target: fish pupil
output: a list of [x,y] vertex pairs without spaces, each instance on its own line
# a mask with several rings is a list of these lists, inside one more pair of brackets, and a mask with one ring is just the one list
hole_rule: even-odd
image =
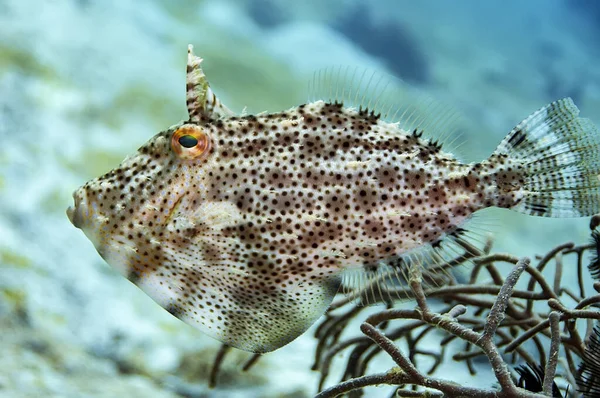
[[197,145],[198,144],[198,140],[194,137],[190,135],[182,135],[178,140],[179,144],[186,148],[191,148]]

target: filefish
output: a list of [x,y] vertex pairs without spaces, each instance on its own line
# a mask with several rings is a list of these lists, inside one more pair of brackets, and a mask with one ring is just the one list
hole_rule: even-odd
[[[375,112],[381,108],[378,98],[368,100],[350,87],[327,85],[330,95],[278,113],[238,115],[225,106],[212,91],[201,67],[202,60],[189,47],[187,70],[187,105],[189,118],[157,134],[113,170],[86,183],[74,192],[74,204],[66,211],[71,222],[88,236],[103,259],[176,317],[229,346],[260,354],[278,349],[301,335],[327,310],[349,270],[370,274],[383,267],[403,275],[406,261],[414,253],[432,253],[465,234],[465,224],[477,210],[494,206],[543,217],[585,217],[600,211],[600,135],[591,121],[579,117],[579,110],[569,97],[542,107],[511,130],[488,159],[475,163],[462,163],[434,141],[424,138],[427,129],[444,130],[444,116],[434,116],[435,123],[421,123],[416,112],[403,112],[398,118],[387,118],[392,112]],[[338,99],[358,99],[362,107],[352,106]],[[414,258],[434,259],[439,257],[424,254]]]

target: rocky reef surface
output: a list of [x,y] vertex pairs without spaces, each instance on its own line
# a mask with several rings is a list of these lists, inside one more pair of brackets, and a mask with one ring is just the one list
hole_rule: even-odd
[[[73,190],[87,180],[110,169],[152,135],[185,117],[185,57],[188,42],[206,60],[205,70],[219,96],[234,109],[255,112],[283,109],[305,101],[307,83],[315,69],[333,65],[358,65],[398,76],[454,107],[465,116],[461,151],[469,160],[486,156],[513,125],[543,104],[563,96],[572,96],[585,114],[600,123],[600,70],[594,67],[600,57],[591,37],[598,37],[593,21],[582,21],[581,8],[572,13],[569,1],[503,2],[502,6],[473,0],[458,3],[381,1],[367,9],[363,2],[349,0],[290,2],[285,0],[213,1],[154,0],[143,2],[72,0],[39,1],[3,0],[0,7],[0,287],[0,397],[209,397],[306,397],[315,393],[316,377],[310,370],[313,342],[310,333],[263,359],[249,372],[238,371],[247,354],[238,351],[227,357],[217,390],[208,389],[206,380],[219,344],[172,317],[104,263],[81,232],[72,227],[64,214]],[[542,251],[566,239],[586,240],[587,220],[562,221],[534,219],[497,211],[499,248],[521,255]]]

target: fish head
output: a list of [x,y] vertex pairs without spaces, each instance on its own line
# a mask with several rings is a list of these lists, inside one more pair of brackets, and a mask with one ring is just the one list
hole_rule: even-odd
[[[229,171],[237,166],[232,162],[225,168],[223,158],[234,148],[223,139],[231,130],[218,121],[201,123],[184,122],[156,135],[113,170],[88,182],[74,192],[74,204],[66,212],[73,225],[83,230],[105,261],[135,284],[171,314],[226,344],[251,352],[268,352],[287,344],[305,331],[326,309],[339,287],[339,278],[328,278],[319,284],[300,276],[294,265],[296,258],[271,247],[276,244],[273,231],[260,232],[274,227],[268,217],[256,216],[255,211],[244,207],[239,196],[237,201],[232,199],[242,189],[238,178]],[[265,239],[274,240],[268,246],[260,243]]]
[[74,205],[67,209],[67,215],[74,226],[81,229],[106,261],[129,279],[138,279],[145,270],[136,265],[144,254],[148,255],[157,251],[155,246],[167,243],[181,244],[177,231],[186,227],[186,221],[180,215],[191,213],[201,205],[206,192],[205,166],[210,160],[214,147],[211,138],[212,134],[210,125],[201,126],[190,122],[179,124],[157,134],[114,169],[103,175],[87,182],[73,193]]

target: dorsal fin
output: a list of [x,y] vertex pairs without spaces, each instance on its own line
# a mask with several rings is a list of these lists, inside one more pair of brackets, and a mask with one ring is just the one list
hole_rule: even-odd
[[388,122],[397,122],[402,129],[408,132],[413,132],[419,136],[423,134],[432,139],[431,143],[438,148],[456,140],[460,130],[465,126],[464,120],[454,108],[433,99],[422,91],[392,76],[362,67],[337,66],[317,70],[310,81],[308,89],[310,102],[318,100],[334,103],[340,103],[347,107],[353,107],[368,115],[374,116]]
[[224,105],[213,92],[201,67],[201,63],[203,59],[193,54],[193,46],[189,44],[188,51],[186,87],[186,95],[189,120],[193,122],[198,122],[205,118],[211,119],[235,115],[235,113]]

